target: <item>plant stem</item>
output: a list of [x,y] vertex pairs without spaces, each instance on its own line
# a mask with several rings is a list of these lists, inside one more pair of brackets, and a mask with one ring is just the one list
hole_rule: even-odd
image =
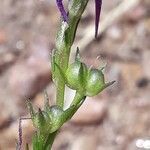
[[[68,23],[61,21],[61,23],[57,34],[56,41],[55,60],[56,62],[62,70],[64,74],[65,73],[68,66],[69,59],[71,47],[74,41],[75,36],[77,27],[80,19],[89,0],[73,0],[69,2]],[[58,70],[55,73],[56,79],[56,83],[55,81],[56,87],[56,104],[63,108],[64,104],[64,100],[65,84],[64,80],[61,75],[60,77]]]
[[[77,105],[83,100],[84,101],[86,97],[78,92],[76,91],[75,97],[74,98],[71,104],[71,107],[73,105]],[[83,102],[82,101],[82,103],[83,103]]]
[[56,136],[58,131],[54,131],[56,132],[50,133],[47,135],[41,134],[43,133],[38,132],[34,135],[32,143],[33,145],[33,150],[51,150],[52,145]]
[[[71,48],[73,44],[75,37],[76,32],[78,24],[83,13],[89,0],[71,0],[70,2],[69,0],[68,15],[68,22],[61,21],[58,32],[56,38],[56,48],[54,51],[54,56],[52,56],[52,76],[54,77],[54,81],[56,86],[56,105],[61,107],[63,110],[64,102],[65,84],[66,82],[62,75],[61,74],[59,69],[57,68],[60,68],[62,73],[65,75],[66,71],[68,67],[69,60]],[[33,144],[33,150],[47,150],[51,149],[53,143],[58,131],[56,131],[53,133],[48,133],[45,135],[44,133],[44,135],[39,131],[34,137],[32,142]],[[84,96],[79,94],[80,93],[76,93],[76,95],[74,99],[73,105],[80,103],[81,100],[83,102],[85,97]],[[57,63],[57,67],[55,67],[56,65]]]
[[51,150],[52,146],[53,143],[56,136],[58,132],[59,131],[56,131],[50,134],[49,135],[45,144],[44,149],[45,150]]

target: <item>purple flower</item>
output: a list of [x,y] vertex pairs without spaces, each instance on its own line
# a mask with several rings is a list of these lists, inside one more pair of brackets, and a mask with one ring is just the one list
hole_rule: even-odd
[[[102,2],[102,0],[95,0],[95,15],[96,13],[95,20],[95,37],[97,37],[99,24],[101,10]],[[68,20],[67,12],[65,11],[62,1],[64,0],[56,0],[57,6],[60,12],[62,17],[63,17],[63,20],[67,22]]]
[[62,0],[56,0],[57,6],[61,14],[61,16],[62,16],[64,21],[67,22],[68,20],[67,12],[65,10],[63,5]]
[[97,38],[98,30],[100,17],[102,2],[102,0],[95,0],[95,15],[96,13],[95,20],[95,38]]

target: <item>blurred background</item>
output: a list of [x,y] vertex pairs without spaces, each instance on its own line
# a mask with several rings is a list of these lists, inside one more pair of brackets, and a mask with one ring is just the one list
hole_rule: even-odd
[[[103,66],[107,63],[105,71],[107,81],[117,80],[115,84],[107,89],[97,96],[92,98],[88,98],[84,104],[72,120],[63,126],[54,144],[53,150],[127,150],[150,149],[150,0],[103,0],[100,31],[98,40],[94,40],[94,19],[95,15],[94,6],[94,2],[90,0],[87,8],[83,16],[78,29],[74,48],[79,45],[83,57],[83,61],[89,65],[93,65],[94,67]],[[55,89],[51,79],[50,59],[51,51],[55,46],[55,35],[58,27],[60,15],[58,11],[54,0],[1,0],[0,3],[0,150],[14,150],[15,148],[18,136],[18,118],[21,116],[29,116],[27,110],[25,103],[26,99],[30,98],[37,107],[42,107],[43,103],[43,90],[46,89],[50,99],[50,103],[54,105],[55,95]],[[29,120],[25,120],[22,124],[23,130],[23,142],[30,142],[34,128]],[[66,99],[70,100],[72,96],[72,91],[67,90]]]

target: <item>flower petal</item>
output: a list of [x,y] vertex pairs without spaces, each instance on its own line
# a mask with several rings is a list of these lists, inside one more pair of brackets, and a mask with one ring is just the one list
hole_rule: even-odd
[[102,0],[95,0],[95,11],[96,15],[95,20],[95,38],[97,38],[98,30],[100,17],[102,2]]
[[56,0],[57,6],[62,16],[64,21],[67,22],[68,21],[68,17],[63,5],[62,0]]

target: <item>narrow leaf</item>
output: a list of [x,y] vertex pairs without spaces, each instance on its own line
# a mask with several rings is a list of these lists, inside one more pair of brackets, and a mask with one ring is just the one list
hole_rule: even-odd
[[33,107],[30,101],[31,100],[26,100],[26,103],[29,111],[32,119],[34,118],[35,114],[34,108]]
[[44,109],[45,111],[49,110],[49,106],[50,108],[49,103],[49,99],[47,91],[45,89],[44,94]]

